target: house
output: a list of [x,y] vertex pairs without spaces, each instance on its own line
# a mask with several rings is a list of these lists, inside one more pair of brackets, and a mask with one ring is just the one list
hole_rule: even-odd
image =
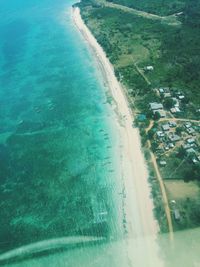
[[172,148],[174,148],[174,144],[173,143],[169,143],[169,147]]
[[187,150],[188,149],[192,146],[189,144],[182,144],[183,149]]
[[153,71],[154,69],[154,67],[150,65],[148,67],[147,65],[144,69],[148,71]]
[[171,142],[176,142],[180,141],[181,137],[175,134],[170,134],[168,137]]
[[169,121],[169,126],[172,127],[176,127],[177,126],[176,122],[172,121]]
[[195,132],[194,128],[190,127],[192,128],[187,128],[186,130],[188,134],[192,134],[192,136]]
[[165,136],[165,134],[161,131],[157,131],[156,134],[158,138],[161,138]]
[[195,139],[193,138],[188,138],[187,141],[188,144],[192,144],[195,143]]
[[193,125],[192,124],[191,122],[187,122],[184,124],[185,128],[189,128]]
[[192,143],[188,145],[191,147],[196,147],[196,143]]
[[178,98],[180,100],[182,100],[186,97],[183,95],[179,95]]
[[169,146],[167,145],[166,144],[164,148],[166,152],[167,151],[169,150]]
[[158,90],[160,94],[163,94],[165,92],[164,89],[165,88],[159,88]]
[[165,92],[167,93],[163,93],[163,96],[164,98],[171,97],[171,93],[169,92]]
[[170,111],[172,114],[176,113],[176,109],[175,108],[171,108]]
[[177,107],[173,107],[175,108],[171,108],[170,111],[172,114],[181,112],[179,108]]
[[166,124],[162,125],[163,132],[164,131],[169,131],[170,127],[169,128],[169,124]]
[[164,93],[170,93],[170,91],[169,87],[164,87],[166,88],[162,88],[164,89]]
[[166,161],[162,160],[161,161],[160,159],[159,164],[161,167],[165,167],[167,163]]
[[174,102],[174,107],[179,107],[180,106],[179,101],[177,98],[172,98],[172,99]]
[[193,157],[192,160],[193,164],[197,164],[198,163],[198,159],[195,157]]
[[150,110],[153,110],[151,111],[156,110],[162,110],[163,109],[163,105],[160,103],[154,102],[149,104],[150,106]]
[[183,94],[179,91],[176,91],[175,94],[178,98],[179,95],[181,95]]
[[183,14],[183,12],[179,12],[175,14],[175,16],[179,16]]
[[178,108],[180,107],[175,107],[175,111],[177,111],[174,113],[178,113],[182,111]]

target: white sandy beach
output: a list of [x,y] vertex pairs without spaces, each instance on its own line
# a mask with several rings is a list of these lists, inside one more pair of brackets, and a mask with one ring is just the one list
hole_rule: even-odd
[[153,202],[151,196],[151,189],[148,180],[148,170],[141,149],[141,144],[138,130],[132,127],[133,119],[132,114],[122,87],[115,77],[113,69],[103,50],[84,23],[81,17],[79,8],[73,8],[73,19],[77,27],[95,55],[108,87],[109,87],[117,109],[116,116],[116,123],[119,130],[122,142],[121,155],[122,159],[120,163],[120,174],[123,179],[124,186],[126,195],[124,208],[125,210],[128,233],[123,241],[127,251],[128,265],[140,267],[154,266],[158,267],[163,265],[159,255],[159,248],[156,240],[159,229],[158,224],[153,215]]

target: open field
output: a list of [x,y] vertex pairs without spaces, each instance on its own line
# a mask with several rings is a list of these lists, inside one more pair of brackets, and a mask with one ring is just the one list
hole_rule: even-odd
[[165,185],[168,196],[170,200],[174,199],[175,200],[181,200],[186,198],[190,198],[194,199],[199,197],[200,191],[200,189],[197,183],[192,181],[187,183],[181,180],[171,180],[169,181],[165,180]]

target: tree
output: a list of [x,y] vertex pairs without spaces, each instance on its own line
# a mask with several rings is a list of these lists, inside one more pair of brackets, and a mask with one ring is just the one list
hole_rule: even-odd
[[149,130],[148,133],[148,137],[151,141],[153,138],[155,133],[155,129],[153,128]]
[[168,109],[172,108],[174,106],[175,102],[172,98],[166,98],[164,101],[164,106]]
[[184,18],[184,22],[188,25],[192,27],[199,27],[200,25],[200,1],[196,0],[187,0],[185,6],[184,12],[185,14]]
[[156,141],[153,141],[151,144],[152,151],[155,152],[159,145],[158,144]]
[[154,119],[157,120],[159,120],[161,117],[159,112],[157,110],[154,115]]
[[178,157],[183,159],[186,155],[186,152],[184,148],[182,147],[180,147],[178,151]]
[[147,118],[150,118],[148,119],[152,118],[152,116],[153,114],[151,110],[147,110],[146,113]]
[[195,180],[200,181],[200,163],[196,165],[195,166],[191,165],[190,166],[186,171],[184,176],[184,180],[187,181]]
[[176,134],[181,135],[183,130],[183,127],[179,126],[176,128]]

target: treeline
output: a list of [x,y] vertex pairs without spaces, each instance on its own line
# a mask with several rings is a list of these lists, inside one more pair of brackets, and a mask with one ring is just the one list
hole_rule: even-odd
[[147,12],[164,16],[176,13],[182,11],[182,10],[184,6],[185,0],[108,0],[106,1],[112,2],[118,4],[124,5],[129,7]]
[[183,13],[181,17],[182,23],[182,27],[174,30],[168,34],[163,35],[162,46],[161,45],[162,57],[162,61],[171,66],[167,73],[166,78],[169,82],[177,81],[184,86],[190,99],[190,100],[198,105],[200,98],[200,92],[199,88],[200,80],[200,36],[199,32],[200,22],[200,0],[187,0]]
[[183,20],[185,24],[191,27],[199,27],[200,25],[200,0],[186,0],[184,9],[183,10]]

